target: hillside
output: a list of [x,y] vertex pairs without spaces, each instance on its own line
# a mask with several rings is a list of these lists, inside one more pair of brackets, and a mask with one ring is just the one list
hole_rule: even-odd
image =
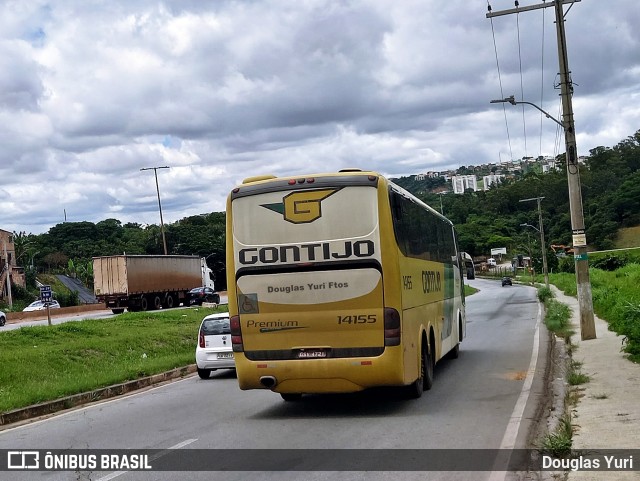
[[615,241],[615,247],[620,249],[625,248],[636,247],[640,247],[640,226],[631,227],[623,228],[619,229]]

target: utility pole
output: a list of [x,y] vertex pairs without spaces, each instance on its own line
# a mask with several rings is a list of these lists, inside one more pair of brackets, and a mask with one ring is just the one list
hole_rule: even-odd
[[[539,229],[537,229],[540,235],[541,246],[542,250],[542,254],[543,272],[545,281],[545,285],[548,290],[549,288],[549,282],[547,262],[546,251],[546,245],[544,235],[544,229],[543,225],[541,205],[541,200],[545,198],[539,196],[535,198],[523,199],[518,202],[524,202],[536,200],[538,209],[539,221]],[[529,226],[528,224],[524,224],[525,226]]]
[[141,168],[140,171],[150,170],[154,170],[155,178],[157,193],[158,202],[160,217],[161,228],[161,232],[163,243],[164,251],[164,255],[168,254],[166,241],[164,227],[162,212],[160,198],[158,182],[157,173],[157,169],[169,169],[169,166],[163,166],[161,167],[155,167]]
[[582,340],[596,339],[591,286],[588,267],[588,260],[580,182],[572,100],[573,88],[568,63],[568,58],[564,25],[564,17],[563,4],[570,4],[569,9],[577,2],[582,0],[556,0],[551,2],[525,7],[519,7],[517,0],[515,9],[505,10],[498,12],[491,12],[490,6],[487,18],[543,8],[551,7],[555,8],[561,94],[563,113],[563,120],[562,125],[564,130],[566,151],[566,162],[574,255],[581,335]]
[[[5,262],[5,268],[7,272],[6,277],[6,283],[8,302],[9,307],[12,308],[13,306],[12,298],[11,281],[11,267],[9,263],[9,257],[7,253],[6,241],[3,241],[3,251]],[[0,290],[1,292],[1,285]]]

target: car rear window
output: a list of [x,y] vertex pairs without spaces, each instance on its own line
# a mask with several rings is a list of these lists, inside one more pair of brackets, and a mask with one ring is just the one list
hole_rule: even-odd
[[228,318],[223,319],[219,319],[205,320],[202,325],[201,329],[205,335],[230,334],[230,322]]

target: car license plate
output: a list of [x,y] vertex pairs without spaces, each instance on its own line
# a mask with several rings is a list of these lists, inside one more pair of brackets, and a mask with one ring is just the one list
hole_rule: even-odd
[[329,355],[325,349],[309,349],[307,350],[300,350],[297,357],[300,359],[312,359],[325,358]]
[[217,354],[218,359],[226,359],[233,358],[233,353],[231,352],[226,353],[226,352],[224,353],[218,353],[218,356]]

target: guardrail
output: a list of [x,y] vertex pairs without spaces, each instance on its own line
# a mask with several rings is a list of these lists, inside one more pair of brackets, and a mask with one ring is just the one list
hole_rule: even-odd
[[[50,315],[53,317],[64,315],[69,315],[98,310],[106,310],[105,305],[101,303],[97,304],[89,304],[77,306],[65,307],[50,309]],[[30,320],[36,320],[47,319],[47,311],[45,310],[32,311],[28,312],[5,312],[7,317],[7,321]]]

